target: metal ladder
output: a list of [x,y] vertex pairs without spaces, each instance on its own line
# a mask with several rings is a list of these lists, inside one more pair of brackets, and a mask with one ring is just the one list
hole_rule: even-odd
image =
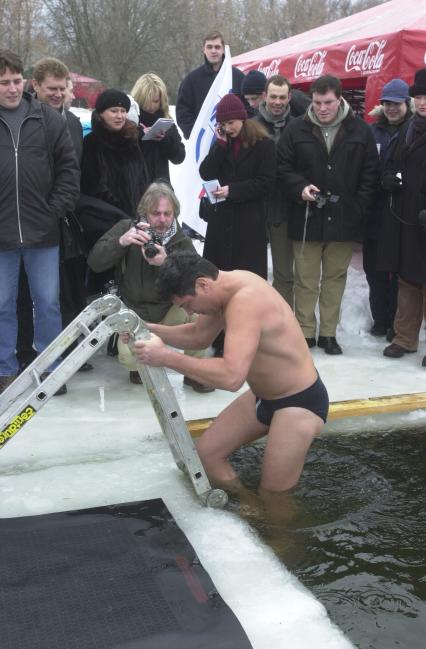
[[[0,449],[21,430],[56,392],[114,333],[129,332],[133,341],[139,338],[148,339],[151,334],[137,314],[126,307],[116,295],[107,295],[91,302],[79,315],[15,380],[0,396]],[[145,387],[177,466],[188,475],[198,496],[204,505],[212,507],[224,507],[228,499],[226,493],[220,489],[212,489],[179,406],[165,369],[160,367],[150,367],[137,362],[137,368]],[[62,360],[60,355],[73,343],[82,336],[82,340],[69,355]],[[53,362],[60,364],[46,376],[43,376]]]

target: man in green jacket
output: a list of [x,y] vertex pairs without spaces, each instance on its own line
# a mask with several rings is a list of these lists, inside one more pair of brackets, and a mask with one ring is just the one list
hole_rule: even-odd
[[[135,224],[129,219],[121,220],[99,239],[89,254],[88,265],[96,272],[102,272],[112,267],[117,269],[119,293],[126,306],[133,310],[145,321],[170,325],[182,324],[193,321],[197,316],[190,316],[181,308],[173,305],[171,301],[163,301],[158,297],[155,284],[161,266],[168,254],[175,251],[195,251],[191,239],[184,234],[177,220],[180,209],[178,200],[171,187],[166,183],[157,182],[151,184],[143,196],[138,207],[139,222]],[[127,345],[120,339],[118,345],[120,362],[130,370],[130,382],[135,383],[141,382],[132,353]],[[188,377],[184,377],[184,384],[188,385],[198,392],[210,392],[214,389]],[[186,354],[197,357],[207,356],[206,350],[187,350]]]

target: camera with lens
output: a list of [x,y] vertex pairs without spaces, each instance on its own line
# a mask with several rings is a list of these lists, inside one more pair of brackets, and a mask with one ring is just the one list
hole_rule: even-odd
[[148,229],[148,233],[151,237],[151,240],[144,244],[144,252],[146,257],[150,259],[155,257],[159,252],[155,244],[162,246],[162,237],[153,231]]
[[338,202],[340,197],[338,195],[334,195],[329,192],[324,194],[320,192],[313,192],[312,195],[314,197],[317,209],[321,209],[325,206],[327,202],[334,203]]

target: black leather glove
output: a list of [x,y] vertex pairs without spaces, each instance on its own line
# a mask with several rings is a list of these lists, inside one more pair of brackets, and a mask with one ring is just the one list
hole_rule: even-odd
[[393,174],[385,174],[382,180],[382,187],[385,191],[393,193],[399,192],[404,189],[404,185],[401,179],[397,175]]

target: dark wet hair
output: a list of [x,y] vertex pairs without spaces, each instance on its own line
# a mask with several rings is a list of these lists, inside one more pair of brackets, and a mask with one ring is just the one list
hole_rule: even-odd
[[156,283],[156,290],[161,300],[170,301],[175,296],[181,297],[185,295],[195,295],[195,281],[201,277],[208,277],[214,280],[218,278],[219,270],[215,265],[194,252],[188,251],[179,251],[169,255],[159,269],[159,274]]
[[330,91],[334,92],[336,98],[340,98],[342,94],[342,85],[340,79],[332,75],[324,75],[313,81],[310,87],[310,92],[311,96],[314,92],[323,95]]

